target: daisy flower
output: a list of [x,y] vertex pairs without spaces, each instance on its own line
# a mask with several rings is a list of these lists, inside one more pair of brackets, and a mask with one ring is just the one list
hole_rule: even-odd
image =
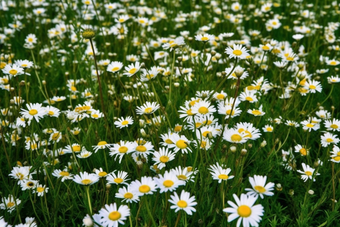
[[172,139],[171,141],[170,137],[173,133],[170,131],[167,133],[161,134],[160,136],[163,141],[164,142],[160,142],[160,145],[169,147],[170,144],[173,144]]
[[246,142],[247,140],[244,132],[239,132],[238,130],[234,129],[227,129],[224,131],[223,138],[223,139],[231,143],[239,143],[241,144]]
[[106,203],[105,207],[99,210],[99,224],[104,227],[116,227],[120,224],[124,225],[125,224],[124,222],[130,214],[130,210],[127,205],[122,205],[117,208],[117,207],[116,203],[108,205]]
[[181,151],[181,153],[185,153],[192,152],[188,145],[190,144],[190,141],[183,135],[181,135],[181,136],[175,133],[170,136],[170,140],[174,143],[167,146],[170,148],[174,148],[174,150],[177,154],[178,151]]
[[340,163],[340,150],[338,146],[334,145],[332,152],[331,150],[331,154],[330,158],[331,157],[330,161],[337,163]]
[[[314,181],[315,181],[315,176],[320,175],[320,173],[318,173],[314,174],[314,173],[315,169],[311,168],[310,166],[305,164],[306,163],[302,163],[303,171],[299,170],[297,170],[297,172],[302,174],[301,176],[302,180],[306,181],[305,182],[309,179],[310,179]],[[313,179],[313,175],[314,175],[314,179]]]
[[14,167],[9,175],[11,177],[19,181],[18,183],[19,185],[20,181],[31,179],[32,175],[31,177],[30,171],[31,167],[29,166],[21,166],[17,167]]
[[82,159],[89,158],[92,154],[92,152],[86,150],[85,147],[83,147],[81,152],[76,155],[77,157]]
[[32,189],[36,188],[36,187],[38,183],[38,181],[36,180],[29,180],[31,179],[27,180],[20,181],[21,188],[23,191],[27,189]]
[[33,192],[38,194],[36,195],[38,196],[42,196],[46,193],[48,192],[49,188],[47,187],[45,186],[47,185],[37,184]]
[[26,104],[26,106],[28,110],[22,109],[21,110],[20,114],[25,118],[29,120],[31,120],[34,118],[38,123],[41,117],[42,118],[44,117],[46,113],[44,107],[42,107],[42,104],[38,103],[28,103],[30,104]]
[[125,127],[129,127],[128,126],[133,124],[134,121],[133,120],[131,116],[129,116],[125,118],[122,117],[118,119],[118,120],[114,122],[114,125],[116,125],[116,127],[120,128],[120,129]]
[[195,36],[195,40],[198,41],[206,42],[210,41],[214,41],[215,40],[215,36],[214,35],[206,34],[201,35],[203,34],[199,34]]
[[195,169],[193,172],[192,167],[180,167],[180,166],[170,170],[172,172],[176,175],[178,179],[187,182],[185,181],[190,181],[194,182],[194,177],[197,172]]
[[246,112],[248,113],[255,116],[262,116],[266,113],[261,109],[263,108],[262,105],[258,108],[260,109],[252,109],[252,110],[250,109]]
[[231,171],[230,167],[225,169],[217,163],[214,165],[210,165],[209,169],[210,173],[212,176],[214,180],[218,180],[218,183],[221,183],[222,181],[226,181],[230,179],[234,178],[234,176],[229,174]]
[[196,105],[192,106],[191,110],[193,114],[197,114],[199,116],[205,116],[210,115],[215,112],[216,112],[216,108],[208,101],[199,100],[201,101],[198,102],[194,104]]
[[320,124],[311,122],[307,120],[305,120],[301,122],[301,124],[303,128],[303,130],[308,131],[309,131],[309,132],[313,130],[315,131],[319,129],[320,128]]
[[338,137],[337,139],[337,135],[327,132],[325,132],[324,135],[321,136],[321,143],[323,147],[326,147],[330,145],[331,144],[336,144],[340,141]]
[[142,65],[138,62],[137,62],[130,64],[131,65],[125,67],[126,72],[122,74],[127,76],[130,77],[134,75],[140,70],[141,66]]
[[101,168],[97,169],[94,170],[95,174],[99,176],[99,178],[102,178],[107,176],[108,175],[107,172],[106,172]]
[[340,120],[336,119],[331,119],[333,120],[325,120],[324,122],[325,126],[328,131],[340,131]]
[[155,181],[152,178],[152,177],[143,176],[141,179],[141,181],[137,180],[133,181],[130,185],[133,192],[137,193],[138,196],[148,195],[149,194],[154,194],[152,193],[156,192],[157,188]]
[[213,96],[213,98],[217,100],[218,101],[224,101],[227,96],[228,96],[227,93],[226,93],[223,91],[219,92],[220,93],[216,92],[215,92]]
[[118,72],[123,66],[123,63],[118,61],[113,61],[115,62],[111,62],[107,67],[107,71],[110,72],[114,73]]
[[235,68],[232,66],[228,68],[225,68],[225,72],[228,79],[236,79],[240,78],[242,80],[248,77],[249,75],[250,74],[246,71],[244,70],[246,69],[240,66],[236,66]]
[[110,147],[110,156],[114,156],[116,161],[117,158],[119,158],[119,162],[120,164],[124,155],[132,152],[135,151],[136,147],[136,144],[132,142],[126,141],[122,141],[122,139],[119,143],[113,144],[113,147]]
[[94,150],[95,154],[98,150],[108,148],[110,147],[110,143],[109,145],[106,141],[100,141],[96,146],[92,146]]
[[260,204],[254,205],[257,199],[257,197],[251,196],[249,196],[245,194],[241,194],[239,199],[236,194],[233,194],[234,199],[236,203],[236,205],[233,201],[228,201],[228,204],[232,207],[230,207],[223,209],[224,212],[229,213],[228,218],[228,222],[230,222],[238,218],[236,226],[238,227],[242,224],[243,227],[256,226],[258,226],[258,224],[261,220],[261,216],[263,216],[264,210],[262,205]]
[[185,37],[177,37],[176,39],[172,40],[170,40],[166,43],[161,46],[165,49],[169,49],[170,47],[170,51],[171,51],[176,48],[180,46],[181,46],[185,45],[184,38]]
[[140,115],[147,114],[151,114],[153,113],[160,108],[160,105],[155,102],[151,102],[153,103],[147,101],[145,104],[139,107],[137,107],[136,112],[136,113]]
[[61,182],[64,182],[65,180],[69,180],[73,179],[73,174],[70,174],[67,170],[67,169],[62,170],[58,169],[55,169],[52,174],[54,176],[58,178],[61,178]]
[[55,107],[52,106],[48,106],[44,108],[46,115],[50,117],[59,117],[60,113],[61,113],[59,109]]
[[132,191],[130,186],[128,185],[127,187],[123,187],[119,188],[117,193],[115,194],[115,198],[119,198],[124,200],[121,201],[125,202],[124,201],[128,203],[135,203],[139,202],[140,198],[139,200],[138,194]]
[[136,142],[134,144],[135,149],[135,153],[139,155],[145,157],[143,158],[147,158],[147,154],[148,156],[153,150],[154,152],[154,147],[151,142],[147,141],[146,143],[146,141],[141,143],[140,141]]
[[242,122],[241,123],[237,123],[235,127],[239,133],[243,132],[245,133],[244,137],[248,140],[249,139],[254,140],[258,139],[261,135],[260,131],[254,127],[252,123]]
[[227,47],[225,51],[226,54],[229,55],[230,58],[242,59],[246,59],[246,58],[249,54],[246,48],[241,45],[236,44],[235,43],[231,49],[231,47]]
[[315,80],[311,80],[313,81],[309,81],[309,82],[307,81],[304,86],[304,88],[308,90],[311,93],[321,92],[322,91],[322,87],[320,83],[321,82],[319,82]]
[[299,144],[298,144],[295,146],[294,147],[295,152],[299,152],[302,156],[307,156],[309,154],[309,150]]
[[10,213],[15,210],[16,206],[18,206],[21,202],[21,200],[19,199],[15,199],[14,196],[10,195],[6,198],[7,197],[3,197],[1,200],[2,203],[0,203],[0,209],[5,210],[6,210]]
[[158,178],[154,178],[154,180],[160,190],[160,193],[171,191],[171,192],[178,188],[178,186],[185,185],[185,182],[178,179],[176,175],[172,172],[165,171],[164,175],[159,175]]
[[2,72],[5,74],[7,74],[11,77],[9,78],[13,77],[17,77],[16,76],[24,74],[24,69],[16,64],[7,64],[2,70]]
[[183,210],[189,215],[193,215],[191,214],[197,210],[193,207],[198,204],[195,201],[195,196],[190,197],[190,193],[183,190],[182,191],[179,197],[175,191],[174,195],[171,195],[169,200],[168,201],[173,204],[170,208],[173,209],[175,209],[175,212],[178,212],[179,210]]
[[84,185],[86,186],[91,185],[99,181],[99,176],[95,175],[97,174],[90,173],[90,174],[86,172],[80,172],[79,175],[75,175],[73,179],[73,181],[77,183],[77,184]]
[[252,187],[252,189],[250,188],[246,188],[245,191],[248,191],[247,195],[253,196],[257,197],[259,195],[263,200],[264,196],[263,195],[269,196],[273,196],[274,194],[275,193],[271,192],[274,188],[275,184],[271,182],[270,182],[266,184],[266,182],[267,176],[264,176],[254,175],[254,177],[249,177],[249,181]]
[[156,151],[152,154],[155,156],[151,159],[154,161],[155,161],[155,165],[157,165],[158,169],[164,169],[162,168],[166,167],[166,163],[170,162],[170,161],[174,160],[175,156],[175,152],[174,154],[173,152],[168,150],[168,148],[159,148],[159,151]]
[[240,93],[239,97],[241,101],[247,101],[251,103],[254,103],[258,101],[257,97],[256,96],[257,91],[255,90],[250,90],[246,89],[245,91]]
[[262,128],[263,132],[273,132],[274,129],[273,126],[270,125],[266,125]]
[[117,175],[114,170],[113,172],[109,174],[106,177],[106,181],[107,179],[108,184],[114,184],[119,185],[123,184],[128,185],[127,181],[129,180],[127,172],[123,171],[117,171]]

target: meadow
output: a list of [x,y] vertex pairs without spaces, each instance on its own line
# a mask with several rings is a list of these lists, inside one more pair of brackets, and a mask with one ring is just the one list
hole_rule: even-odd
[[340,218],[340,165],[339,133],[340,129],[339,101],[340,93],[339,83],[340,47],[339,31],[340,7],[339,1],[277,0],[121,0],[111,2],[107,0],[0,0],[0,180],[0,226],[102,226],[106,227],[127,226],[285,226],[337,226]]

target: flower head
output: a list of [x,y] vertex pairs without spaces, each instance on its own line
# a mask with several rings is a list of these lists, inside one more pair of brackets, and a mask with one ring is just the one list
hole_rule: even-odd
[[175,212],[178,212],[179,210],[183,210],[189,215],[193,215],[191,214],[197,210],[193,207],[198,204],[195,201],[195,196],[190,197],[190,193],[183,190],[182,191],[179,197],[175,191],[174,195],[171,195],[169,201],[169,202],[173,204],[170,208],[173,209],[175,209]]

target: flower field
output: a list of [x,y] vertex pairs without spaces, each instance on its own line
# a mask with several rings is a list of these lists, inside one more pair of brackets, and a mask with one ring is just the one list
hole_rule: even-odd
[[275,0],[117,0],[71,0],[0,0],[0,194],[0,226],[99,226],[110,227],[123,226],[246,226],[337,226],[340,215],[340,152],[339,146],[340,119],[339,88],[340,46],[339,32],[340,6],[339,1]]

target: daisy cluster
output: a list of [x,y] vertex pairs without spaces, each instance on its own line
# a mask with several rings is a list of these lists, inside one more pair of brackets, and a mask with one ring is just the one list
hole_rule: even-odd
[[[60,1],[46,0],[0,1],[0,96],[0,138],[2,142],[0,160],[1,165],[0,226],[47,226],[80,225],[89,226],[150,225],[185,226],[189,223],[224,226],[237,219],[236,226],[251,226],[268,225],[278,220],[298,220],[301,225],[320,225],[327,217],[313,212],[319,208],[339,212],[336,200],[340,195],[336,190],[340,159],[339,139],[340,117],[338,109],[340,49],[339,26],[339,1],[313,3],[303,0],[286,2],[254,0],[247,4],[242,1],[202,0],[199,5],[192,1],[159,1],[155,5],[151,1],[137,0],[102,1],[94,0]],[[311,187],[322,197],[312,196]],[[226,213],[227,218],[221,215],[220,210]]]

